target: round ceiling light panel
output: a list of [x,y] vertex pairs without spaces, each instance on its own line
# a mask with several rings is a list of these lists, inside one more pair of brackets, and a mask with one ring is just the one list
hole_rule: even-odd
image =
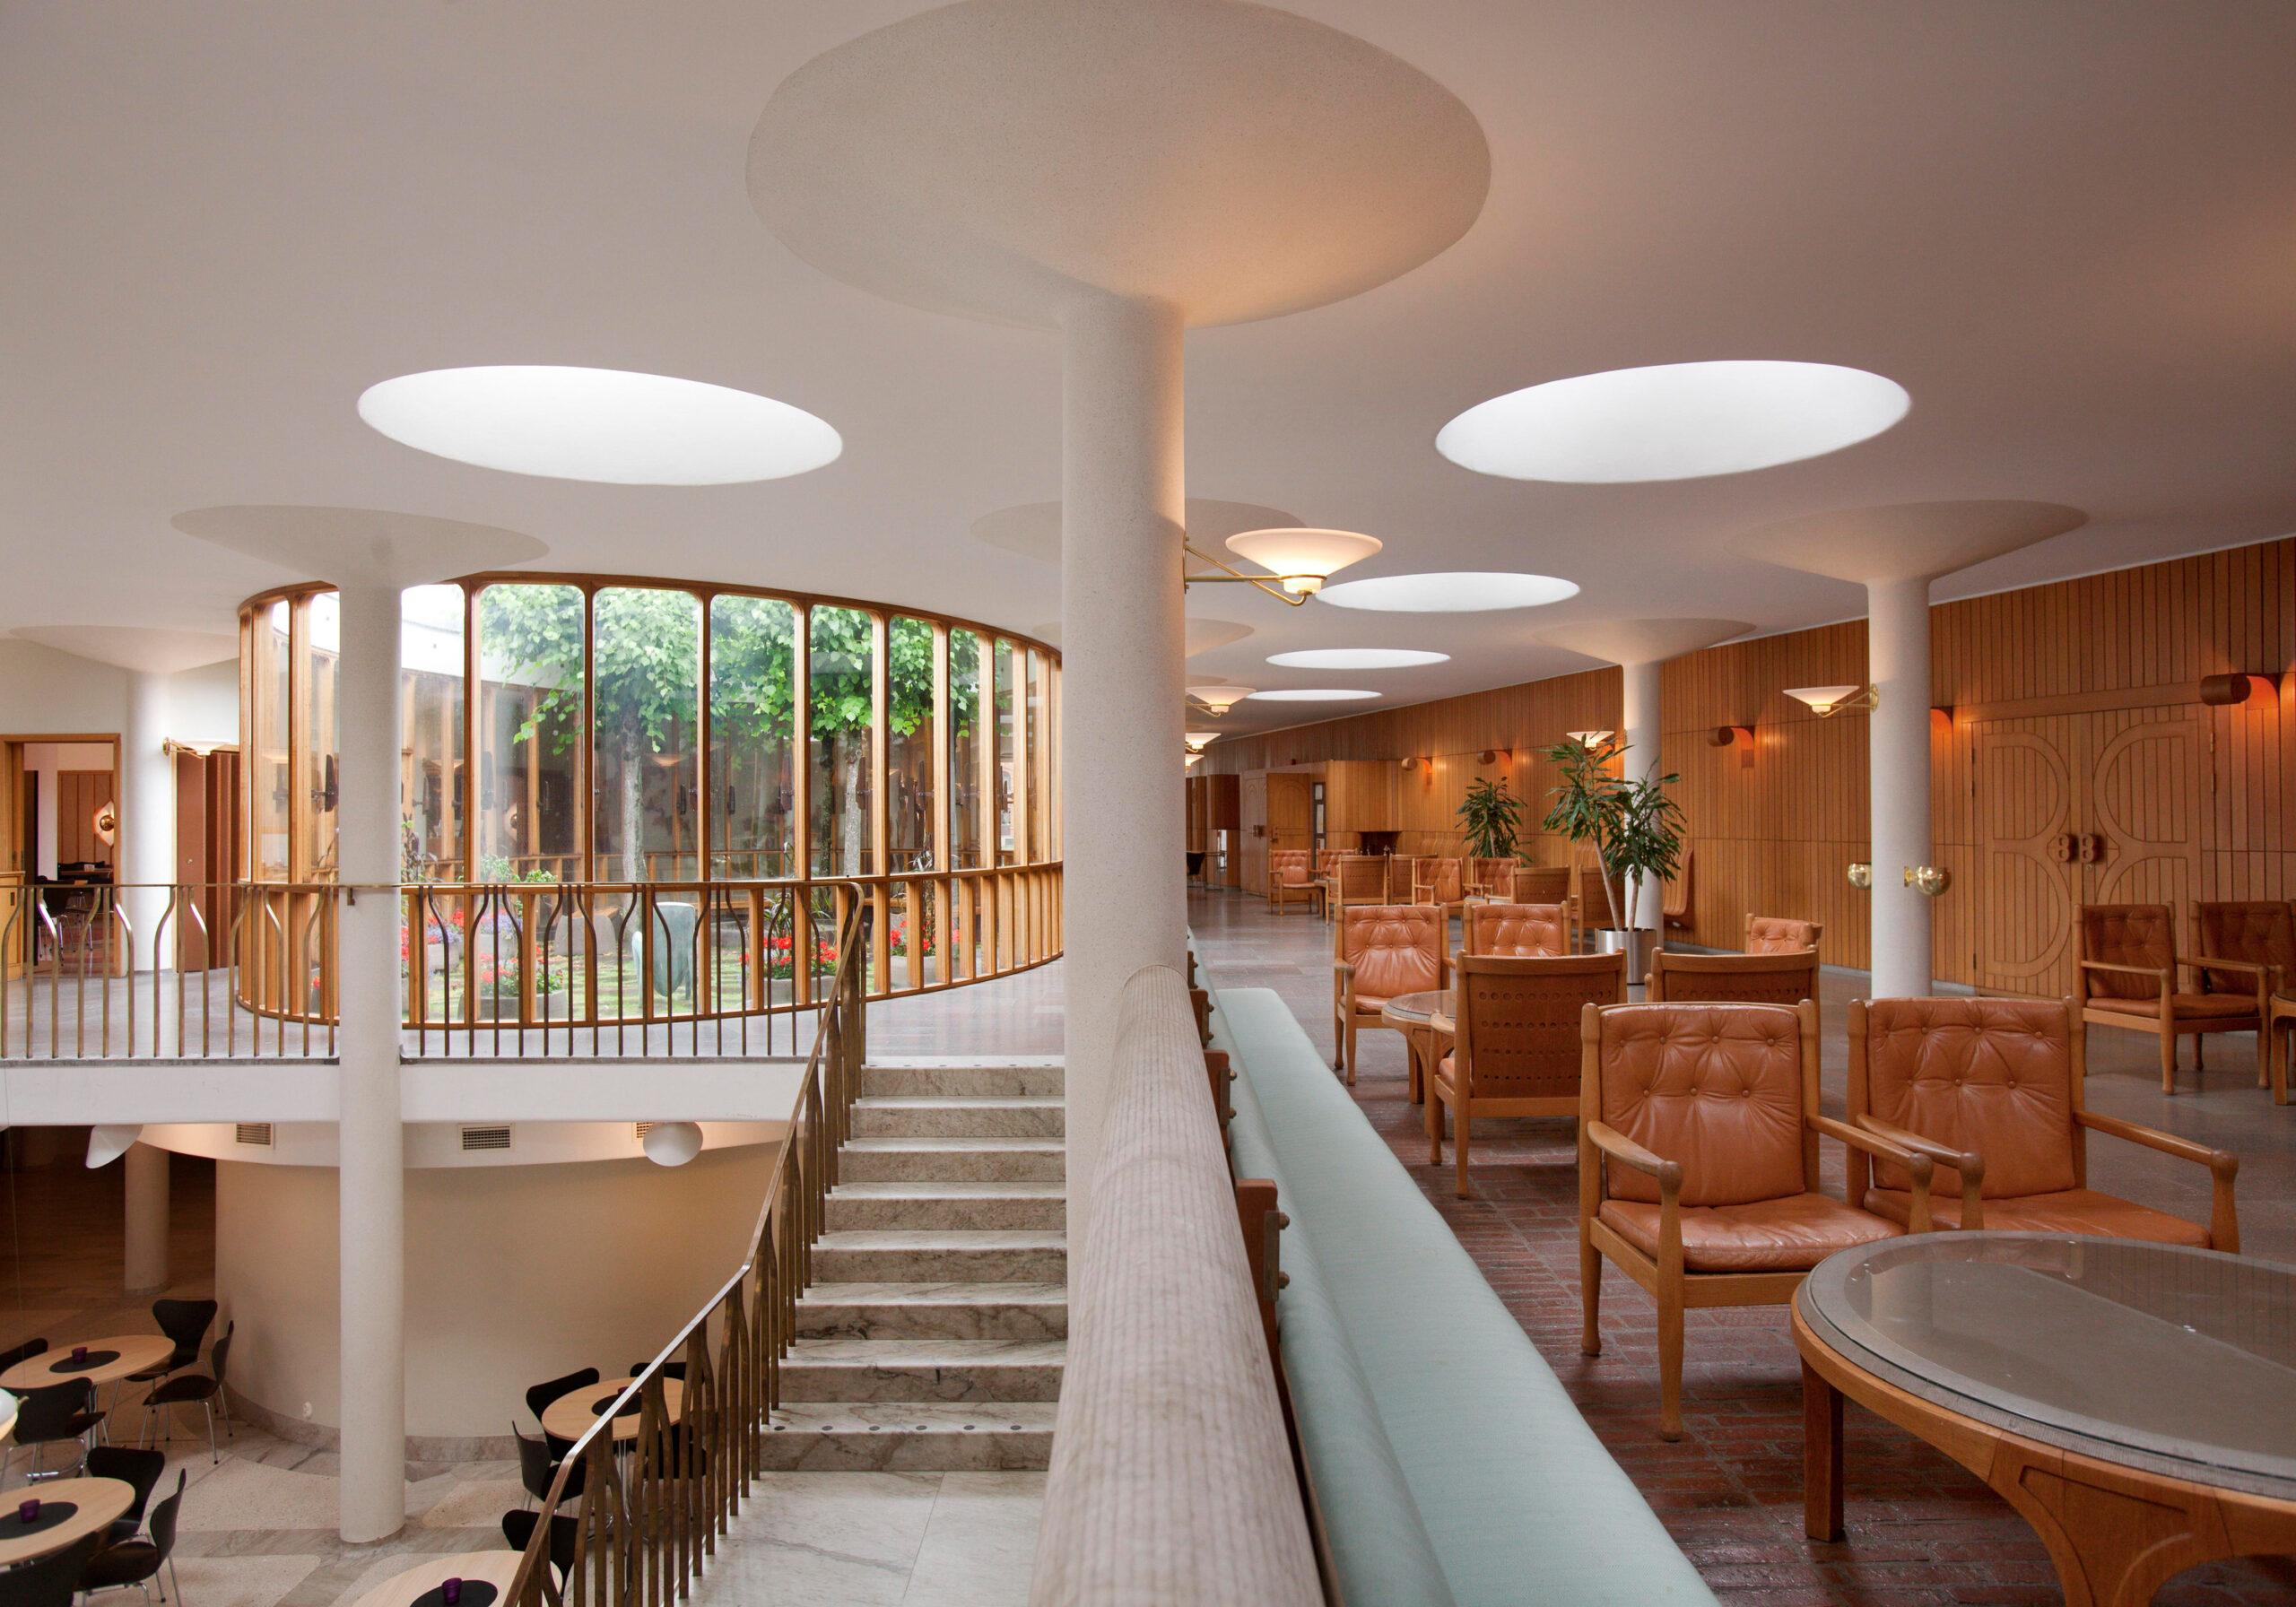
[[371,386],[358,400],[360,417],[382,435],[425,452],[477,466],[535,476],[619,484],[710,485],[758,482],[803,473],[835,460],[843,448],[839,432],[813,413],[769,397],[695,380],[616,369],[537,365],[506,365],[436,369],[402,376]]
[[1440,429],[1435,445],[1444,457],[1475,472],[1512,479],[1581,483],[1659,482],[1741,473],[1823,456],[1874,437],[1899,422],[1911,404],[1904,387],[1881,375],[1833,364],[1767,360],[1721,360],[1623,369],[1554,380],[1500,395],[1465,410]]
[[1448,662],[1450,655],[1434,651],[1379,647],[1300,649],[1268,656],[1267,664],[1290,668],[1339,670],[1379,670],[1424,666]]
[[1380,694],[1374,691],[1344,689],[1275,689],[1256,691],[1250,694],[1250,700],[1278,702],[1313,702],[1376,699]]
[[1322,602],[1344,608],[1405,612],[1489,612],[1541,606],[1566,600],[1580,590],[1574,582],[1550,576],[1508,572],[1431,572],[1372,578],[1326,586],[1319,594]]

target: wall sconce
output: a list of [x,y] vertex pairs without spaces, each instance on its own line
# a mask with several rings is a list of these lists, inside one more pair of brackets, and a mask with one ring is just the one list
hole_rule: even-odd
[[1941,867],[1923,865],[1904,868],[1904,884],[1933,899],[1942,894],[1951,885],[1951,873]]
[[1853,684],[1817,686],[1784,689],[1784,694],[1805,704],[1822,719],[1854,710],[1872,710],[1878,706],[1878,693],[1875,688]]
[[2199,684],[2199,699],[2203,704],[2214,707],[2235,706],[2251,702],[2270,700],[2278,691],[2278,677],[2270,674],[2237,673],[2205,676]]
[[1255,688],[1226,685],[1200,685],[1187,687],[1187,697],[1214,718],[1223,717],[1236,703],[1250,696]]
[[1872,866],[1870,862],[1852,862],[1847,867],[1847,879],[1853,887],[1862,890],[1870,890],[1872,882]]
[[114,846],[117,840],[117,819],[115,804],[106,803],[98,806],[92,814],[91,826],[95,836],[107,846]]
[[1497,763],[1505,763],[1511,760],[1511,749],[1483,749],[1478,755],[1479,762],[1486,766]]
[[1741,769],[1752,768],[1755,745],[1755,734],[1752,727],[1746,725],[1726,725],[1714,728],[1708,735],[1709,745],[1724,749],[1735,748],[1741,752]]
[[1184,731],[1184,745],[1190,754],[1200,756],[1207,746],[1222,734],[1216,732]]
[[1184,751],[1184,769],[1192,770],[1205,757],[1200,750],[1191,748]]
[[1406,756],[1401,762],[1400,769],[1406,772],[1426,769],[1430,771],[1431,777],[1432,760],[1425,756]]
[[1565,734],[1570,739],[1587,748],[1596,748],[1608,743],[1615,733],[1610,730],[1570,731]]
[[1188,574],[1183,566],[1183,584],[1243,581],[1290,605],[1300,606],[1319,591],[1331,574],[1379,552],[1384,544],[1376,538],[1357,533],[1328,529],[1293,527],[1248,531],[1227,538],[1229,551],[1272,572],[1265,578],[1238,569],[1220,558],[1184,543],[1185,552],[1221,572]]
[[1952,706],[1933,706],[1930,711],[1931,725],[1934,734],[1951,735],[1953,725],[1954,710]]

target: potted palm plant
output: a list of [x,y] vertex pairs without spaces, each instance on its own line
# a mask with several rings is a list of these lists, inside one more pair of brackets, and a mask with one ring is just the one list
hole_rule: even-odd
[[1655,764],[1638,780],[1621,774],[1628,744],[1607,740],[1591,747],[1573,740],[1542,751],[1561,775],[1542,829],[1594,847],[1605,880],[1605,911],[1587,911],[1590,924],[1599,914],[1614,922],[1620,909],[1620,890],[1625,892],[1625,925],[1594,928],[1603,951],[1628,950],[1630,975],[1639,976],[1648,962],[1649,936],[1640,930],[1638,920],[1642,899],[1658,897],[1657,887],[1677,873],[1682,848],[1680,808],[1666,789],[1678,780],[1677,775],[1655,776]]
[[1495,781],[1480,777],[1471,784],[1464,800],[1455,812],[1474,857],[1479,859],[1509,859],[1517,858],[1523,803],[1512,795],[1503,777]]

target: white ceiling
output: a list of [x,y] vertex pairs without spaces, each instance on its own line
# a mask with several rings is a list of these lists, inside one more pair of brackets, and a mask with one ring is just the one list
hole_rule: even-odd
[[[2187,6],[1960,0],[1846,7],[1832,0],[1559,4],[1491,0],[1307,0],[1292,8],[1393,50],[1459,95],[1492,145],[1490,199],[1466,237],[1425,267],[1335,307],[1190,334],[1188,490],[1378,534],[1387,550],[1350,576],[1422,569],[1528,569],[1578,580],[1578,598],[1532,613],[1411,618],[1284,606],[1233,586],[1196,602],[1255,633],[1190,662],[1189,679],[1304,687],[1318,673],[1266,667],[1265,654],[1314,646],[1434,647],[1449,664],[1350,677],[1407,701],[1586,665],[1531,633],[1573,618],[1726,614],[1776,630],[1861,613],[1858,587],[1735,558],[1725,544],[1744,531],[1841,507],[1942,499],[2032,498],[2086,509],[2088,526],[1954,578],[1947,596],[2266,537],[2296,529],[2296,8],[2278,0]],[[0,627],[85,620],[97,586],[120,623],[217,630],[238,598],[285,575],[171,528],[178,511],[226,504],[370,506],[509,527],[548,544],[547,566],[783,584],[937,607],[1024,630],[1057,613],[1057,570],[972,537],[975,518],[1058,494],[1057,367],[1052,335],[918,311],[832,282],[794,258],[759,222],[744,187],[750,134],[773,86],[822,49],[924,8],[895,0],[691,0],[646,8],[600,0],[404,0],[384,6],[184,0],[126,10],[72,0],[15,0],[0,10],[0,538],[8,560]],[[798,479],[718,488],[622,487],[528,479],[424,456],[368,430],[354,406],[369,384],[407,370],[487,362],[569,363],[660,371],[761,392],[817,413],[844,435],[842,458]],[[1464,406],[1536,381],[1622,366],[1727,357],[1823,360],[1885,373],[1911,391],[1912,413],[1889,434],[1831,456],[1732,478],[1570,487],[1483,478],[1437,456],[1434,432]],[[1296,724],[1305,707],[1242,704],[1227,728]]]

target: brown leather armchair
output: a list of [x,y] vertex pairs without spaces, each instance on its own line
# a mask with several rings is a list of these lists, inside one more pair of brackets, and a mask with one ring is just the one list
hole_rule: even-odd
[[1796,1005],[1807,999],[1815,1009],[1819,995],[1819,967],[1814,949],[1805,948],[1779,952],[1734,954],[1692,954],[1660,948],[1651,955],[1652,968],[1647,977],[1645,1000],[1650,1003],[1756,1003]]
[[1461,955],[1514,957],[1559,957],[1570,952],[1568,906],[1561,904],[1485,903],[1469,907],[1464,913]]
[[1568,866],[1518,865],[1513,873],[1511,901],[1519,904],[1570,904],[1571,871]]
[[[2236,1156],[2082,1108],[2085,1035],[2072,1002],[1941,997],[1852,1002],[1849,1016],[1848,1116],[1852,1124],[1955,1171],[1960,1179],[1960,1200],[1938,1199],[1932,1207],[1934,1225],[2138,1238],[2238,1252],[2239,1238],[2233,1191]],[[2115,1136],[2208,1168],[2213,1183],[2208,1229],[2086,1186],[2086,1137],[2091,1131]],[[1848,1176],[1849,1199],[1894,1220],[1908,1221],[1911,1207],[1906,1177],[1899,1168],[1852,1153]]]
[[2257,997],[2177,990],[2179,973],[2200,969],[2196,962],[2178,960],[2171,915],[2168,905],[2082,905],[2077,915],[2080,946],[2078,981],[2083,1021],[2152,1034],[2160,1041],[2162,1093],[2175,1094],[2176,1040],[2180,1034],[2196,1038],[2196,1071],[2203,1070],[2200,1035],[2219,1031],[2262,1031],[2264,1012]]
[[1513,957],[1463,953],[1455,974],[1454,1046],[1437,1066],[1426,1090],[1425,1114],[1431,1166],[1442,1162],[1443,1110],[1452,1112],[1457,1195],[1467,1198],[1471,1125],[1475,1116],[1576,1116],[1579,1102],[1579,1020],[1586,1006],[1620,1004],[1625,998],[1625,955],[1614,953],[1578,957]]
[[1466,863],[1467,891],[1472,894],[1502,901],[1512,899],[1512,874],[1518,862],[1510,857],[1472,858]]
[[1600,1354],[1599,1307],[1603,1258],[1617,1263],[1657,1304],[1662,1437],[1680,1438],[1684,1308],[1786,1303],[1809,1269],[1836,1250],[1902,1235],[1908,1227],[1820,1192],[1819,1136],[1904,1166],[1912,1182],[1911,1230],[1927,1230],[1930,1158],[1820,1114],[1818,1016],[1813,1005],[1642,1003],[1583,1011],[1579,1140],[1579,1235],[1585,1353]]
[[[1331,905],[1342,911],[1351,906],[1377,905],[1386,902],[1388,865],[1387,856],[1344,853],[1336,862],[1331,883]],[[1326,917],[1334,914],[1334,908],[1326,907]]]
[[1461,905],[1466,895],[1465,878],[1462,859],[1446,856],[1420,861],[1413,875],[1413,903],[1434,905],[1448,912]]
[[2194,931],[2196,959],[2204,994],[2252,1000],[2260,1022],[2257,1046],[2259,1086],[2273,1085],[2275,1103],[2287,1103],[2284,1062],[2280,1062],[2278,1081],[2274,1080],[2274,1057],[2270,1029],[2274,998],[2296,975],[2296,901],[2227,901],[2196,904]]
[[1344,1069],[1348,1085],[1356,1079],[1356,1041],[1361,1029],[1386,1027],[1381,1012],[1388,999],[1406,993],[1440,990],[1448,983],[1446,948],[1448,916],[1437,907],[1413,904],[1347,907],[1340,912],[1335,937],[1335,1067]]
[[1279,914],[1293,899],[1305,899],[1312,908],[1320,905],[1324,890],[1312,873],[1312,856],[1308,850],[1271,850],[1268,856],[1268,896],[1271,910]]
[[1822,934],[1822,924],[1787,917],[1760,916],[1748,913],[1742,949],[1746,954],[1775,954],[1815,949]]

